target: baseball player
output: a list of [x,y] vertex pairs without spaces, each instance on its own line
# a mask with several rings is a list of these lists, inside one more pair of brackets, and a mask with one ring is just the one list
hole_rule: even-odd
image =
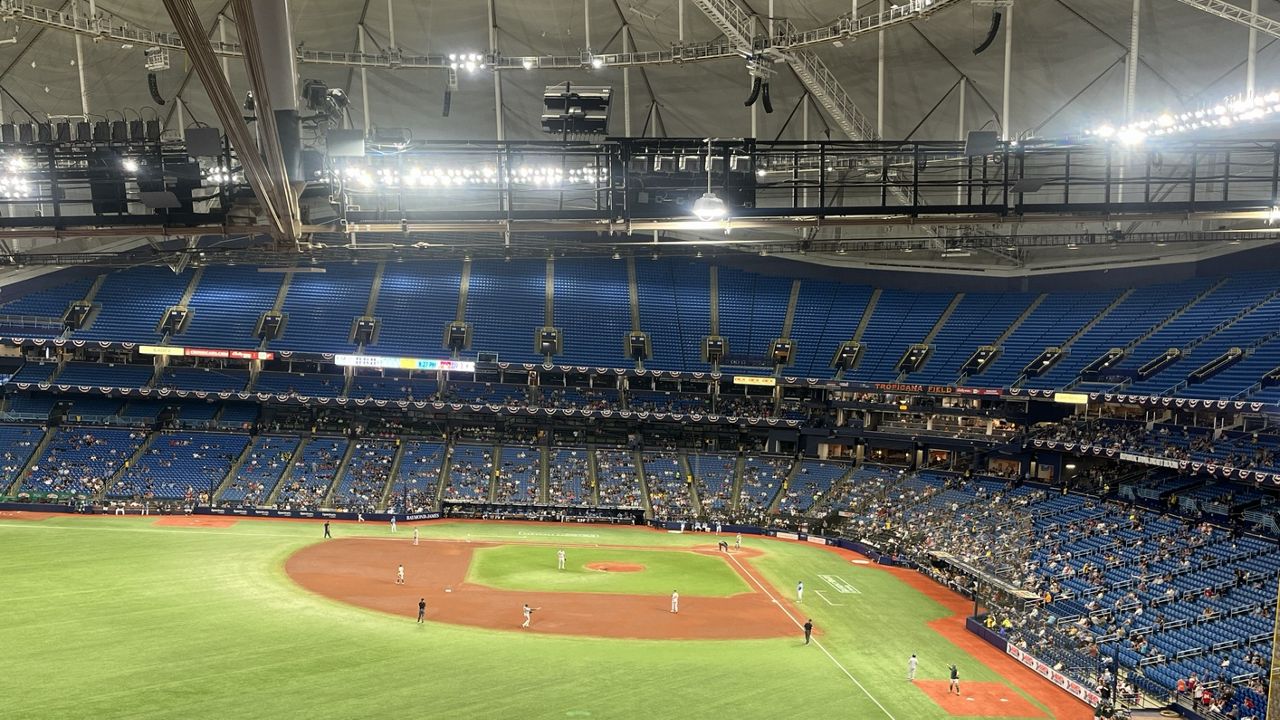
[[565,570],[566,556],[565,550],[561,549],[557,551],[557,568],[561,571]]
[[425,598],[420,598],[418,605],[418,623],[424,623],[425,611],[426,607]]
[[737,533],[735,538],[734,549],[740,551],[742,542],[742,537],[741,533]]
[[802,602],[803,600],[804,585],[803,581],[799,581],[797,585],[796,594],[797,598],[797,602]]
[[948,691],[949,695],[953,691],[958,695],[960,695],[960,686],[957,667],[952,663],[949,667],[949,687]]
[[678,592],[673,590],[671,597],[671,607],[670,612],[678,614],[679,610],[679,597]]
[[405,584],[405,577],[404,568],[402,564],[398,565],[396,583],[401,585]]
[[916,654],[912,654],[909,659],[907,664],[908,666],[907,679],[910,681],[914,681],[916,673],[918,662]]
[[330,526],[330,522],[326,520],[324,524],[324,533],[323,537],[326,539],[331,539]]
[[530,628],[532,613],[541,608],[533,608],[527,605],[527,603],[523,605],[523,614],[524,620],[521,628]]
[[419,531],[415,526],[413,533],[412,543],[415,547],[419,545]]
[[390,532],[394,534],[397,532],[396,516],[392,515],[390,518]]
[[810,644],[810,641],[813,628],[813,624],[811,619],[807,619],[803,626],[805,642],[804,644],[806,645]]

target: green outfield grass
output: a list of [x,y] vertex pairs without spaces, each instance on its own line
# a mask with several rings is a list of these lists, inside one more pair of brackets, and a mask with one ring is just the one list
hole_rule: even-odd
[[[751,592],[745,580],[721,558],[688,552],[610,548],[573,548],[566,553],[566,570],[556,570],[556,547],[513,544],[479,550],[474,554],[467,579],[472,582],[502,589],[571,592],[612,593],[646,595],[668,595],[676,588],[685,596],[719,597]],[[587,568],[588,563],[627,563],[645,566],[638,572],[604,572]]]
[[[762,641],[629,641],[537,635],[430,624],[341,604],[298,588],[282,571],[289,554],[321,539],[319,524],[247,520],[225,529],[158,527],[149,518],[67,518],[31,522],[0,520],[0,718],[357,718],[378,717],[541,718],[851,718],[855,720],[944,720],[950,717],[904,679],[906,657],[919,653],[921,678],[944,678],[947,662],[959,664],[966,680],[1003,680],[924,625],[948,611],[883,571],[855,564],[817,547],[747,538],[746,544],[766,553],[754,561],[772,587],[789,594],[801,576],[809,587],[803,612],[814,619],[830,657],[797,637]],[[594,553],[619,561],[618,551],[590,547],[598,544],[677,547],[708,543],[708,536],[674,535],[639,529],[443,522],[419,526],[425,537],[565,544],[574,564]],[[335,536],[387,535],[387,526],[336,524]],[[722,576],[723,561],[671,552],[663,557],[706,559],[687,571]],[[818,575],[838,576],[860,593],[836,594]],[[554,547],[533,549],[540,566],[553,567]],[[710,583],[723,591],[738,578]],[[820,588],[835,605],[813,594]]]

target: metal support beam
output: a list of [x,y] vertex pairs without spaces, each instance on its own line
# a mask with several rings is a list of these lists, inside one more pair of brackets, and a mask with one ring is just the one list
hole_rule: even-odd
[[[1248,37],[1248,45],[1246,71],[1246,97],[1253,97],[1256,87],[1257,32],[1257,28],[1250,26]],[[1253,15],[1258,15],[1258,0],[1251,0],[1250,11]]]
[[[208,93],[214,108],[238,152],[245,174],[277,238],[296,242],[298,222],[295,215],[291,216],[287,197],[282,196],[281,189],[288,191],[287,185],[281,188],[276,185],[253,140],[253,135],[243,118],[239,106],[221,72],[213,51],[199,22],[199,16],[191,0],[163,0],[169,16],[188,50],[193,65]],[[241,20],[241,33],[246,36],[252,34],[244,29],[243,16],[237,11],[237,18]],[[241,9],[242,3],[237,3],[237,10]]]
[[[496,139],[505,140],[505,136],[503,92],[501,73],[492,73],[494,81],[494,92]],[[495,0],[487,0],[489,30],[488,34],[489,52],[490,58],[498,56],[498,33]]]
[[1133,0],[1132,5],[1130,36],[1127,59],[1124,105],[1124,115],[1126,122],[1133,121],[1136,110],[1136,96],[1137,76],[1139,64],[1139,49],[1141,0]]
[[1005,8],[1004,25],[1004,46],[1002,96],[1002,110],[1000,119],[1002,131],[1002,139],[1007,141],[1012,138],[1010,115],[1010,94],[1012,41],[1014,28],[1013,21],[1013,6],[1012,2]]
[[[370,135],[371,125],[371,111],[370,107],[367,68],[361,67],[359,72],[361,91],[362,128],[366,137]],[[362,55],[365,51],[367,31],[363,23],[357,24],[358,50]]]
[[1233,5],[1222,0],[1177,0],[1182,3],[1227,20],[1238,23],[1275,37],[1280,38],[1280,21],[1276,21],[1252,11]]
[[[88,91],[86,81],[84,63],[84,57],[82,45],[82,36],[76,35],[74,39],[74,46],[80,94],[81,113],[86,121],[89,119],[89,108]],[[78,3],[72,3],[72,12],[73,18],[78,16]]]
[[[884,130],[885,80],[885,66],[886,60],[884,30],[877,32],[877,95],[876,118],[876,137],[883,137]],[[878,0],[878,12],[884,13],[885,0]]]

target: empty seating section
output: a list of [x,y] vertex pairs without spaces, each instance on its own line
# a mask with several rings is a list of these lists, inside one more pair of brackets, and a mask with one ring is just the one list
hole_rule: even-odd
[[591,505],[591,492],[586,488],[590,473],[590,459],[587,449],[555,449],[548,466],[548,502],[554,505]]
[[316,352],[352,352],[356,347],[350,342],[353,320],[364,315],[369,302],[376,265],[365,263],[357,265],[328,265],[325,273],[297,273],[293,275],[282,308],[286,317],[282,335],[268,345],[274,349]]
[[95,495],[103,489],[113,474],[120,470],[146,438],[146,432],[119,429],[78,427],[64,427],[58,429],[41,455],[33,463],[21,486],[21,491],[37,495],[49,494],[72,495]]
[[0,425],[0,487],[0,495],[3,495],[17,478],[20,471],[24,468],[39,444],[44,434],[43,428],[29,425]]
[[196,400],[183,402],[168,403],[172,406],[176,406],[178,419],[187,422],[200,422],[207,423],[213,421],[221,408],[219,404],[210,401],[206,402]]
[[494,466],[491,447],[465,444],[457,444],[453,448],[449,466],[449,475],[444,496],[444,500],[478,502],[486,502],[489,498]]
[[919,371],[906,375],[909,382],[941,384],[954,384],[961,374],[963,365],[980,346],[993,344],[1036,298],[1034,294],[1011,293],[1005,294],[983,293],[967,293],[960,301],[931,343],[933,350]]
[[315,509],[320,506],[338,471],[344,455],[348,448],[348,440],[344,438],[319,436],[309,439],[296,455],[292,472],[278,493],[275,503],[279,507]]
[[795,515],[808,513],[816,503],[829,493],[833,484],[849,470],[848,465],[814,460],[803,460],[786,487],[784,495],[780,498],[779,513]]
[[832,376],[831,360],[841,343],[852,339],[872,292],[872,288],[822,281],[802,281],[798,297],[790,335],[796,344],[793,366],[786,373],[809,377],[828,377]]
[[33,384],[47,382],[51,379],[58,366],[57,362],[36,363],[28,362],[11,376],[9,383],[29,383]]
[[[22,337],[51,338],[60,336],[62,332],[60,321],[71,304],[86,297],[97,277],[91,276],[73,279],[44,289],[28,291],[20,297],[0,305],[0,329]],[[59,321],[57,325],[34,325],[29,321],[33,318],[47,322]],[[7,287],[4,294],[10,293]]]
[[499,449],[495,494],[495,501],[502,502],[536,503],[540,498],[540,451],[534,448],[514,446],[505,446]]
[[1022,385],[1032,388],[1058,388],[1068,386],[1082,370],[1112,348],[1123,348],[1135,339],[1146,334],[1205,290],[1211,284],[1206,280],[1194,280],[1181,283],[1156,285],[1136,289],[1068,347],[1068,354],[1045,374],[1028,380]]
[[184,367],[169,367],[164,370],[157,386],[183,390],[213,392],[236,392],[244,390],[249,378],[248,372],[243,370]]
[[[719,290],[718,311],[720,335],[726,338],[730,357],[744,360],[733,364],[772,367],[770,359],[771,342],[780,337],[790,297],[792,281],[786,278],[767,276],[721,267],[718,271],[717,285]],[[765,362],[752,362],[751,358],[759,358]]]
[[636,261],[635,265],[640,313],[641,329],[649,334],[652,358],[645,365],[653,369],[691,371],[708,369],[701,356],[702,339],[710,333],[710,284],[708,267],[700,264],[671,261]]
[[117,415],[123,404],[122,400],[104,397],[86,396],[76,396],[69,399],[70,406],[67,412],[67,418],[76,421],[103,418],[109,418]]
[[219,423],[225,426],[237,426],[251,424],[256,421],[260,413],[259,406],[251,403],[224,403],[217,418]]
[[[1228,321],[1270,297],[1276,292],[1275,278],[1272,274],[1249,273],[1229,278],[1180,315],[1137,344],[1117,369],[1122,374],[1135,374],[1138,369],[1170,348],[1185,348],[1218,329]],[[1184,358],[1173,362],[1151,380],[1168,371],[1181,378],[1195,368]],[[1144,381],[1136,378],[1133,387],[1143,391]],[[1169,381],[1161,379],[1151,384],[1159,386]]]
[[74,332],[71,337],[84,340],[123,340],[149,343],[158,341],[162,335],[156,331],[166,309],[179,303],[190,281],[193,271],[188,270],[177,275],[167,267],[139,266],[109,274],[92,301],[99,308],[88,327]]
[[595,454],[597,466],[598,505],[604,507],[642,507],[642,502],[637,470],[633,452],[621,450],[597,450]]
[[125,402],[119,413],[121,418],[132,421],[145,421],[149,423],[154,422],[165,409],[173,405],[170,401],[154,399],[131,399]]
[[544,325],[546,300],[545,290],[546,270],[545,261],[527,260],[506,262],[499,261],[477,261],[472,263],[467,300],[466,319],[473,324],[472,352],[497,352],[501,361],[524,362],[540,362],[544,359],[534,351],[535,330]]
[[205,269],[188,306],[191,313],[185,331],[173,337],[170,341],[175,345],[244,348],[258,347],[259,341],[254,335],[260,315],[272,308],[284,277],[283,273],[257,272],[252,268],[212,266]]
[[351,511],[370,512],[375,510],[390,477],[393,463],[397,448],[395,441],[379,440],[361,440],[356,443],[339,485],[335,491],[330,505]]
[[695,393],[660,392],[645,390],[633,390],[628,393],[629,409],[636,411],[671,412],[709,412],[711,408],[711,397],[705,394]]
[[442,353],[445,328],[455,317],[458,304],[461,269],[461,263],[454,261],[411,263],[389,263],[385,265],[374,315],[380,321],[376,342],[370,345],[370,352],[382,355],[417,357],[438,357]]
[[692,506],[688,482],[684,476],[677,454],[672,452],[661,452],[645,451],[642,456],[645,480],[654,516],[660,518],[687,518],[691,513]]
[[734,456],[718,454],[691,454],[687,456],[690,471],[696,484],[698,497],[701,507],[700,515],[721,518],[728,518],[733,502],[732,497],[737,460]]
[[281,478],[291,467],[294,455],[301,443],[301,438],[288,436],[261,435],[255,438],[245,460],[216,501],[222,503],[252,505],[262,505],[267,502]]
[[[631,328],[631,313],[627,271],[624,263],[564,259],[554,262],[554,325],[561,329],[564,357],[578,364],[605,367],[624,367],[630,364],[624,352],[624,341]],[[591,312],[583,312],[581,308],[591,308]]]
[[147,386],[154,372],[152,366],[80,362],[68,362],[56,378],[58,385],[115,387],[124,388],[137,388]]
[[43,420],[47,419],[57,403],[62,399],[52,395],[15,395],[10,398],[7,406],[10,413],[22,417]]
[[511,404],[528,405],[529,386],[496,383],[453,382],[448,385],[446,396],[450,402],[473,404]]
[[1048,295],[1002,343],[999,356],[982,372],[969,377],[965,384],[976,387],[997,388],[1011,386],[1024,370],[1046,347],[1060,346],[1110,304],[1119,293],[1112,291],[1091,293],[1056,293]]
[[379,376],[375,375],[355,375],[348,393],[349,398],[360,399],[407,400],[423,401],[434,400],[438,391],[438,384],[434,377],[411,377],[400,375]]
[[151,497],[162,499],[194,498],[202,493],[209,493],[221,483],[250,440],[242,434],[174,432],[157,434],[141,457],[126,469],[105,495],[109,498]]
[[440,473],[445,451],[442,443],[422,441],[406,441],[394,482],[390,505],[404,512],[419,512],[435,506],[440,482]]
[[301,374],[278,372],[263,372],[259,374],[253,390],[257,392],[276,394],[295,394],[312,397],[340,397],[346,381],[341,375]]
[[762,519],[772,503],[778,489],[786,478],[793,464],[791,458],[774,458],[748,455],[744,460],[740,489],[737,502],[737,517],[752,520]]
[[[1262,386],[1262,376],[1280,366],[1280,343],[1275,330],[1280,311],[1275,273],[1255,272],[1137,287],[1085,332],[1080,332],[1121,295],[1121,290],[1049,292],[1003,342],[987,368],[963,380],[973,387],[1067,388],[1085,382],[1090,390],[1116,386],[1130,394],[1177,394],[1195,398],[1280,400],[1280,387]],[[351,352],[351,322],[367,311],[377,263],[328,265],[325,272],[260,272],[254,267],[212,266],[204,269],[188,304],[192,311],[187,329],[168,342],[189,347],[258,348],[254,330],[261,314],[273,306],[286,274],[291,278],[281,310],[288,316],[282,336],[269,344],[272,349],[311,352]],[[564,348],[556,362],[596,367],[629,367],[623,339],[632,326],[627,262],[562,258],[555,263],[553,324],[561,329]],[[655,370],[708,371],[700,349],[710,331],[710,264],[664,259],[634,261],[641,330],[650,335],[652,356],[645,364]],[[369,353],[421,357],[444,356],[443,331],[456,314],[462,263],[451,261],[385,262],[373,313],[381,322]],[[535,331],[546,322],[545,260],[483,261],[472,263],[465,316],[474,329],[469,357],[484,350],[512,362],[542,362],[534,346]],[[768,367],[769,342],[780,335],[794,279],[717,266],[719,332],[728,343],[727,369]],[[868,286],[801,278],[790,335],[797,345],[787,376],[831,377],[831,359],[842,342],[852,340],[874,290]],[[162,309],[179,302],[193,275],[144,265],[106,275],[94,300],[100,307],[90,328],[70,334],[74,338],[154,343]],[[980,345],[994,344],[1036,299],[1036,293],[965,293],[932,340],[929,359],[905,381],[938,384],[957,382],[964,363]],[[896,364],[910,345],[924,341],[955,294],[882,289],[862,335],[863,355],[847,379],[878,382],[898,379]],[[94,278],[79,278],[0,305],[0,330],[6,314],[60,318],[69,303],[87,294]],[[432,400],[434,380],[393,374],[380,379],[368,371],[352,384],[351,398]],[[211,392],[243,390],[245,370],[166,368],[158,382],[164,387]],[[99,363],[75,363],[57,375],[60,384],[145,385],[150,368],[138,366],[136,379]],[[301,394],[337,396],[342,382],[293,381],[264,374],[254,389],[276,393],[297,384]],[[1079,333],[1065,355],[1043,375],[1023,377],[1023,369],[1048,347],[1062,346]],[[1203,382],[1188,382],[1189,373],[1235,346],[1245,355]],[[1112,347],[1128,349],[1125,357],[1096,379],[1080,379],[1081,371]],[[1137,369],[1170,348],[1184,349],[1184,356],[1147,378],[1136,378]],[[47,382],[54,369],[36,364],[20,370],[13,382]],[[471,395],[459,386],[455,402],[507,402],[510,395]],[[636,394],[637,404],[674,406]]]
[[927,293],[897,290],[884,290],[881,295],[861,338],[864,347],[861,359],[851,373],[845,375],[853,379],[872,381],[893,381],[899,376],[896,365],[910,345],[923,341],[955,295],[950,293]]

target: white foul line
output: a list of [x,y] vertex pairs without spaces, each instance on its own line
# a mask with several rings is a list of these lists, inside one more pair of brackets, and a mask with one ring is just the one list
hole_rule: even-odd
[[[851,673],[848,669],[835,658],[815,637],[812,642],[881,710],[889,720],[897,720]],[[803,628],[803,624],[780,602],[772,594],[767,587],[740,563],[735,556],[730,555],[729,559],[737,565],[787,616],[799,628]]]
[[837,604],[832,602],[823,594],[821,590],[815,590],[814,592],[825,601],[826,601],[828,605],[835,606],[843,606],[843,604]]

